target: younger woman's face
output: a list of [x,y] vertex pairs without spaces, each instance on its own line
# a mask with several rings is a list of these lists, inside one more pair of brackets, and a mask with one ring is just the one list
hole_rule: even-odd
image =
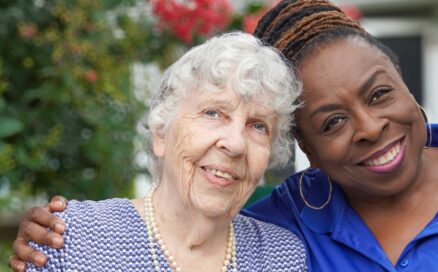
[[304,81],[303,106],[297,113],[297,122],[299,130],[300,145],[307,155],[313,167],[318,167],[322,169],[343,188],[350,197],[390,196],[401,192],[409,187],[414,181],[422,164],[421,156],[425,140],[425,130],[424,121],[413,98],[396,69],[387,56],[363,41],[338,40],[317,49],[306,58],[298,69]]

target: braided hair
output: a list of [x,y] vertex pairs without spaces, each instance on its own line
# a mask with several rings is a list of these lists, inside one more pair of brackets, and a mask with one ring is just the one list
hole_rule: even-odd
[[346,15],[336,6],[332,3],[326,0],[283,0],[262,17],[257,26],[254,34],[263,41],[279,49],[283,54],[295,67],[299,67],[305,57],[311,54],[315,48],[336,40],[352,38],[359,38],[386,55],[400,73],[399,61],[396,55],[387,47],[364,30],[359,23]]

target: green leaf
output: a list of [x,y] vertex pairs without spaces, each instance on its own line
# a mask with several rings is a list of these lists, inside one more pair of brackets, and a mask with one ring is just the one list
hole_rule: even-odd
[[6,103],[4,99],[0,97],[0,112],[1,112],[5,109],[6,105]]
[[0,117],[0,138],[5,138],[13,135],[19,132],[24,128],[23,124],[19,121],[15,119],[11,118],[4,117]]

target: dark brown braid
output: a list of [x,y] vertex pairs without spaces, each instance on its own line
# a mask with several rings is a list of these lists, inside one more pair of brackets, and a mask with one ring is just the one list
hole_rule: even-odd
[[368,43],[388,56],[398,70],[399,70],[398,60],[392,51],[365,31],[358,22],[345,15],[337,6],[326,0],[283,0],[268,12],[259,22],[254,34],[267,43],[279,49],[292,64],[298,67],[304,57],[312,52],[313,49],[325,43],[331,42],[338,39],[354,36],[362,37]]

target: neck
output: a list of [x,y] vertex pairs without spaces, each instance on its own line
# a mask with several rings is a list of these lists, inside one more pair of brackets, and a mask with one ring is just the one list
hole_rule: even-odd
[[191,250],[202,249],[206,250],[210,248],[215,250],[218,245],[226,245],[229,225],[231,224],[232,218],[224,218],[220,217],[216,218],[208,217],[199,212],[195,211],[186,201],[180,198],[178,194],[175,195],[174,186],[162,182],[156,190],[153,199],[156,221],[164,239],[170,248],[172,243],[178,243],[178,248],[182,247]]
[[[231,219],[227,220],[221,220],[218,218],[210,218],[190,207],[184,205],[184,201],[179,201],[175,194],[170,194],[171,190],[163,183],[158,188],[155,195],[153,190],[145,201],[146,211],[146,222],[149,227],[148,231],[153,230],[154,238],[159,244],[172,268],[177,271],[183,270],[184,271],[223,271],[227,270],[230,264],[234,271],[237,267],[234,234]],[[154,254],[152,250],[152,258]]]

